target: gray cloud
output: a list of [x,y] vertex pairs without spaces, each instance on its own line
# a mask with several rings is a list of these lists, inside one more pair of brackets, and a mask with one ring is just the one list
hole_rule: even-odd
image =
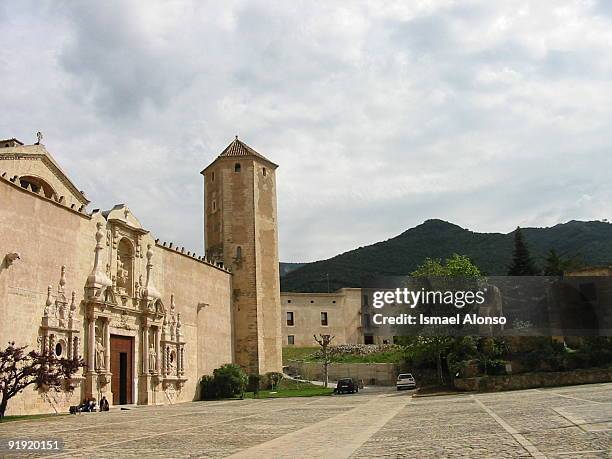
[[477,231],[509,231],[517,225],[551,225],[574,218],[595,219],[610,217],[612,188],[606,175],[611,166],[612,64],[612,29],[604,2],[440,2],[322,3],[299,2],[108,2],[92,4],[17,2],[0,7],[4,45],[1,49],[0,134],[31,141],[37,129],[46,133],[45,144],[97,207],[108,208],[123,201],[157,237],[202,251],[202,184],[199,172],[237,135],[280,165],[278,185],[281,260],[311,261],[393,236],[429,218],[443,218]]

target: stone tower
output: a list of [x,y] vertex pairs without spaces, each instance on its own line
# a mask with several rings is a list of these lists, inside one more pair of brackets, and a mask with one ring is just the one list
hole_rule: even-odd
[[236,138],[211,164],[201,172],[204,177],[205,233],[205,249],[208,257],[230,268],[233,274],[232,279],[234,318],[234,349],[235,359],[247,372],[263,374],[270,371],[281,371],[282,363],[281,317],[275,172],[278,166]]

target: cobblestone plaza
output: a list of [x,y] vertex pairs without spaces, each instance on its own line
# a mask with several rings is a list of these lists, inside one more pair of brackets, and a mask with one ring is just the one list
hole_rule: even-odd
[[383,457],[491,457],[612,458],[612,383],[484,394],[413,398],[409,392],[395,392],[389,389],[367,389],[359,394],[329,397],[198,402],[159,407],[141,407],[128,410],[85,414],[6,423],[0,426],[0,437],[5,445],[8,439],[61,439],[65,450],[44,457],[231,457],[242,458],[351,457],[360,458]]

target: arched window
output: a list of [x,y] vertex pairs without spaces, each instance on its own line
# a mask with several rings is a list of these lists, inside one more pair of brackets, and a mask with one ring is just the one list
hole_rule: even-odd
[[242,251],[241,246],[238,246],[236,250],[236,259],[239,260],[241,259],[242,255]]
[[234,169],[236,173],[237,173],[241,172],[241,167],[240,163],[236,163]]
[[23,176],[19,178],[21,187],[26,188],[29,186],[33,192],[38,193],[41,189],[45,197],[51,199],[55,193],[55,192],[51,186],[41,178],[32,176]]

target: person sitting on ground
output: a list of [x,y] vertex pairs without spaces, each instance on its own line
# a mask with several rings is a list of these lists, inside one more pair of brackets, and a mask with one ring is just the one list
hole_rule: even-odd
[[93,398],[89,401],[89,407],[88,405],[89,410],[87,411],[91,412],[95,412],[96,410],[96,400],[97,399]]
[[100,401],[100,412],[105,411],[109,411],[109,403],[105,396],[102,396],[101,400]]
[[86,398],[78,407],[78,412],[85,412],[89,411],[89,402]]

